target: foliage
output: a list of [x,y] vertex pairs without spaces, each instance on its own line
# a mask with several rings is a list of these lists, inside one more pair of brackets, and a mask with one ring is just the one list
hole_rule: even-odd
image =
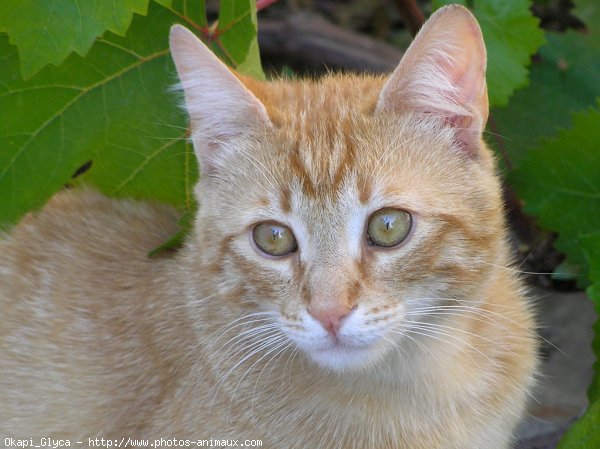
[[[157,0],[148,4],[148,16],[135,15],[124,37],[108,31],[88,45],[90,32],[82,33],[69,27],[57,27],[49,20],[49,31],[41,30],[37,40],[47,39],[56,43],[56,51],[43,51],[44,58],[35,47],[36,24],[51,2],[57,11],[54,16],[61,18],[72,13],[59,1],[20,2],[11,0],[0,7],[0,28],[8,31],[11,40],[20,42],[21,29],[30,29],[29,36],[19,54],[4,35],[0,34],[0,110],[9,112],[0,123],[0,194],[2,201],[0,224],[12,224],[29,210],[39,207],[55,192],[68,182],[90,184],[109,195],[156,199],[189,210],[193,209],[192,188],[198,175],[193,153],[186,139],[187,121],[171,88],[177,80],[168,51],[168,32],[172,23],[181,22],[211,38],[212,46],[233,66],[246,73],[263,77],[256,38],[256,9],[253,1],[222,0],[218,28],[214,32],[208,28],[203,2],[176,0]],[[102,7],[88,12],[96,19],[86,19],[100,24],[107,15]],[[19,62],[22,71],[30,75],[35,67],[47,65],[27,81],[19,76]],[[91,168],[73,181],[71,176],[88,161],[92,161]],[[58,62],[73,49],[83,52],[89,48],[85,55],[71,54],[58,66],[45,64]],[[22,10],[38,5],[35,13]],[[88,4],[109,4],[102,2],[82,2]],[[59,42],[70,43],[59,48]]]
[[580,267],[580,272],[585,273],[589,271],[584,254],[585,249],[581,244],[581,237],[600,231],[600,126],[600,111],[594,109],[581,113],[575,114],[573,118],[573,128],[569,130],[562,130],[556,139],[546,141],[538,147],[527,152],[519,168],[511,173],[510,180],[524,202],[524,211],[538,217],[538,223],[545,228],[559,233],[555,246],[571,260],[572,264]]
[[[191,222],[195,205],[191,192],[198,175],[193,152],[187,140],[187,121],[171,88],[177,79],[168,52],[168,29],[174,22],[182,23],[199,34],[224,61],[244,73],[263,79],[256,35],[256,6],[254,0],[220,0],[219,21],[208,23],[204,0],[105,0],[99,3],[82,0],[1,0],[0,5],[0,93],[0,226],[10,226],[28,211],[42,206],[48,198],[65,184],[90,184],[109,195],[155,199],[182,208],[181,232],[164,245],[178,242]],[[531,0],[432,0],[435,8],[451,2],[469,6],[480,22],[488,50],[488,84],[492,110],[490,126],[492,144],[508,157],[509,180],[524,203],[524,210],[538,218],[539,226],[558,233],[557,247],[566,254],[569,264],[576,267],[600,313],[600,111],[595,106],[600,95],[600,3],[596,0],[575,0],[574,14],[585,24],[587,33],[575,30],[559,33],[544,32],[530,10]],[[559,447],[563,449],[597,447],[600,422],[600,361],[588,396],[591,404],[587,414],[568,432]],[[594,350],[600,360],[600,322],[595,328]]]
[[592,449],[600,447],[600,433],[598,430],[598,424],[600,421],[600,401],[597,401],[590,406],[588,411],[581,420],[566,433],[556,449]]
[[[534,66],[530,87],[515,96],[506,112],[494,111],[500,132],[506,132],[509,139],[514,135],[514,149],[510,152],[518,167],[509,177],[519,196],[523,199],[525,211],[537,217],[540,226],[558,233],[556,247],[566,254],[569,266],[575,267],[581,276],[580,282],[589,285],[587,292],[600,316],[600,111],[595,108],[571,114],[599,101],[600,89],[598,82],[600,71],[600,28],[598,3],[587,0],[578,0],[575,11],[587,26],[587,36],[573,31],[549,37],[549,43],[540,53],[540,62]],[[594,326],[595,335],[593,345],[596,361],[594,368],[595,375],[588,393],[590,405],[585,415],[567,432],[559,445],[560,449],[600,447],[600,319]],[[547,133],[559,130],[557,138],[547,139]],[[569,130],[563,128],[572,124]]]
[[[546,33],[546,44],[540,49],[530,70],[529,86],[515,92],[507,108],[501,108],[505,103],[494,100],[494,77],[504,72],[489,73],[495,68],[492,38],[488,28],[492,22],[482,18],[480,10],[490,11],[495,7],[519,4],[526,8],[530,1],[503,2],[491,0],[472,0],[469,4],[480,21],[489,52],[488,79],[493,110],[490,119],[490,131],[495,138],[492,143],[508,157],[508,165],[515,169],[507,177],[524,203],[524,211],[536,217],[540,226],[557,233],[556,247],[566,255],[568,267],[576,268],[581,284],[589,285],[587,292],[600,316],[600,110],[589,107],[595,105],[600,94],[600,4],[595,0],[577,0],[573,12],[586,24],[587,33],[571,30],[564,33]],[[600,426],[600,320],[596,323],[593,346],[597,361],[594,366],[595,374],[589,393],[590,406],[587,413],[569,430],[559,445],[560,449],[600,447],[600,434],[597,430]],[[527,34],[510,29],[506,31],[518,42],[527,41]],[[511,78],[513,89],[524,85]],[[491,16],[497,24],[501,14]],[[433,1],[438,4],[451,2]],[[557,132],[557,137],[548,139]]]
[[[587,262],[590,268],[590,279],[593,283],[587,290],[588,295],[594,300],[596,312],[598,317],[600,317],[600,230],[598,228],[593,232],[580,237],[581,242]],[[600,319],[595,322],[594,328],[595,338],[594,336],[593,347],[596,358],[594,369],[596,374],[590,386],[588,393],[589,400],[593,404],[600,404],[600,378],[597,374],[600,370]],[[596,420],[597,427],[600,420]]]
[[600,58],[600,40],[593,35],[584,35],[572,30],[562,34],[554,33],[547,33],[547,44],[541,48],[530,71],[530,85],[514,93],[508,108],[497,108],[493,110],[491,123],[493,132],[498,133],[504,137],[503,142],[497,142],[509,156],[512,164],[517,167],[530,148],[538,146],[543,138],[555,134],[559,129],[571,126],[573,113],[594,105],[600,94]]
[[592,24],[598,28],[600,25],[600,3],[596,0],[576,0],[575,5],[574,14],[590,27]]
[[[533,16],[529,10],[530,2],[522,0],[473,0],[472,5],[472,11],[480,24],[488,52],[488,59],[487,80],[491,106],[505,106],[514,90],[527,84],[527,68],[532,54],[544,43],[543,32],[538,26],[540,21]],[[447,0],[433,0],[434,8],[438,8],[446,4],[459,3],[469,7],[467,0],[458,1]]]
[[40,1],[4,0],[0,3],[0,31],[5,31],[11,36],[10,42],[18,47],[21,58],[21,68],[24,78],[29,78],[48,63],[61,64],[72,51],[85,55],[96,39],[108,30],[119,35],[124,35],[129,27],[134,13],[146,14],[149,0],[108,0],[100,2],[92,2],[84,0],[56,0]]
[[[593,109],[582,113],[575,114],[572,119],[573,127],[568,130],[561,130],[557,138],[545,141],[538,147],[527,152],[518,169],[511,174],[512,183],[523,200],[525,211],[537,217],[540,225],[559,234],[554,246],[566,254],[571,266],[578,267],[578,272],[584,274],[587,282],[592,282],[588,293],[600,315],[600,110]],[[594,379],[589,391],[590,407],[587,413],[567,434],[559,447],[563,449],[600,447],[600,434],[597,430],[600,424],[600,363],[596,362]],[[595,326],[594,351],[598,360],[600,356],[600,324],[599,320]]]

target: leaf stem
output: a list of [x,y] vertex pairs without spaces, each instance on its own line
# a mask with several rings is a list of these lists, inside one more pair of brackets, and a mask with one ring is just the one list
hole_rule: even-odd
[[256,10],[259,11],[266,8],[271,5],[277,2],[279,0],[257,0],[256,3]]

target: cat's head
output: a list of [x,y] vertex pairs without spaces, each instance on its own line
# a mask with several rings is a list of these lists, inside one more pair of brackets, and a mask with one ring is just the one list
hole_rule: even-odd
[[486,55],[479,25],[465,7],[443,7],[427,22],[390,77],[330,75],[320,80],[280,80],[263,83],[232,74],[192,33],[177,25],[171,31],[171,48],[185,94],[186,106],[191,118],[193,143],[202,168],[197,194],[200,205],[194,242],[204,269],[212,271],[215,289],[259,313],[265,313],[272,325],[320,365],[337,371],[368,366],[402,344],[407,335],[419,335],[419,319],[429,307],[448,301],[477,300],[484,288],[504,235],[499,188],[490,154],[481,137],[488,111],[485,77]]

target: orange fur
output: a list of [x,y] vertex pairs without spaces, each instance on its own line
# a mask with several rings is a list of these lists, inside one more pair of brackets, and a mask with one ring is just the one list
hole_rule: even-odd
[[[173,29],[172,46],[193,123],[193,139],[203,171],[197,190],[200,207],[194,231],[178,254],[149,259],[146,254],[175,230],[176,212],[164,206],[109,199],[88,190],[58,193],[42,211],[28,215],[0,244],[0,435],[19,437],[91,438],[261,438],[266,448],[508,449],[514,428],[524,412],[537,361],[533,316],[511,264],[499,184],[492,155],[480,137],[487,113],[487,99],[479,83],[484,75],[485,53],[476,22],[464,8],[452,7],[439,11],[421,33],[408,60],[388,79],[363,75],[330,75],[320,80],[258,82],[233,75],[181,28]],[[423,104],[418,94],[402,107],[403,76],[412,75],[439,35],[467,38],[471,50],[453,65],[451,41],[440,69],[450,80],[469,79],[442,98],[459,103],[430,109],[431,91]],[[369,247],[363,229],[370,214],[385,206],[410,211],[414,226],[407,240],[394,248]],[[249,231],[255,223],[271,219],[288,225],[298,240],[298,251],[282,258],[266,257],[253,247]],[[306,312],[311,305],[333,309],[342,302],[351,312],[335,340]],[[210,101],[238,108],[231,114]]]

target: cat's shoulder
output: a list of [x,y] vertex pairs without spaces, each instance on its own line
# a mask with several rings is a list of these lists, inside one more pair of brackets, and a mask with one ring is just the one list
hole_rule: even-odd
[[55,252],[79,250],[99,253],[113,251],[144,254],[162,243],[177,231],[178,210],[165,205],[128,199],[117,199],[109,198],[96,191],[88,189],[66,189],[53,196],[41,210],[28,213],[15,227],[4,234],[0,239],[0,245],[7,249],[29,252],[51,251]]

